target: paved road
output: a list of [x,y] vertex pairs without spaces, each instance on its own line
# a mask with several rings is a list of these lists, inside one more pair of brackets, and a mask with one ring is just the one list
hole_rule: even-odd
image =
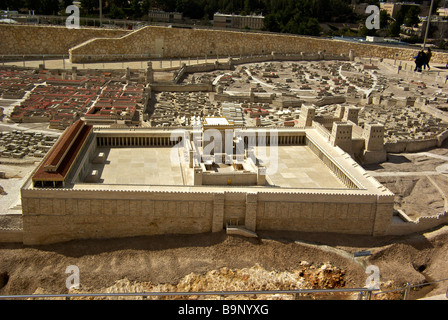
[[[8,62],[2,63],[2,65],[9,66],[27,67],[38,68],[40,64],[44,64],[46,68],[53,69],[64,69],[69,70],[76,66],[79,70],[86,69],[98,69],[102,70],[125,69],[128,67],[132,69],[146,69],[148,60],[141,61],[104,63],[71,63],[69,59],[54,59],[52,60],[48,60],[42,61],[42,60],[19,62]],[[179,67],[184,63],[188,65],[192,65],[208,63],[213,63],[218,59],[211,57],[209,58],[191,58],[164,60],[153,60],[153,69],[165,69]],[[229,60],[226,58],[219,58],[219,62],[223,63]]]
[[366,170],[370,175],[374,177],[384,177],[391,176],[389,177],[410,176],[427,176],[438,175],[442,174],[447,175],[448,173],[448,156],[442,155],[437,154],[429,152],[417,152],[419,153],[405,154],[399,154],[404,157],[408,156],[417,157],[425,156],[428,157],[443,160],[447,162],[440,165],[435,168],[435,171],[415,171],[411,172],[393,171],[384,171],[380,172],[371,170]]
[[28,124],[24,125],[25,124],[11,123],[6,123],[2,122],[4,123],[0,123],[0,132],[10,132],[13,130],[20,130],[26,132],[33,132],[45,134],[47,135],[58,136],[62,134],[62,131],[58,130],[44,129],[37,127],[32,127],[33,123]]

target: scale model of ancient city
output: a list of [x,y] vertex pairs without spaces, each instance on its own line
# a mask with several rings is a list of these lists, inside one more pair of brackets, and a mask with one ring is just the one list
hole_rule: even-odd
[[[448,222],[448,92],[447,51],[433,50],[430,70],[416,70],[413,58],[420,49],[385,44],[280,34],[166,26],[147,26],[133,30],[97,28],[70,29],[62,26],[0,24],[0,97],[2,119],[0,140],[1,186],[0,242],[37,246],[82,240],[208,234],[219,233],[244,239],[260,239],[266,234],[310,233],[369,238],[402,237],[440,228]],[[19,218],[20,224],[9,223],[7,217]]]

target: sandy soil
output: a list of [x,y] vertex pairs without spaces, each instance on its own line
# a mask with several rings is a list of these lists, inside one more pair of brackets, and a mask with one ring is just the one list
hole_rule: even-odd
[[[395,209],[402,209],[411,219],[415,220],[422,216],[428,216],[442,214],[445,210],[445,199],[448,195],[448,177],[447,173],[448,145],[448,139],[442,147],[425,152],[394,154],[388,154],[388,161],[381,164],[369,165],[363,167],[374,175],[377,180],[395,194]],[[382,176],[375,176],[375,173],[386,174]],[[402,175],[407,172],[410,175]]]
[[37,164],[36,159],[26,157],[28,158],[14,161],[7,159],[0,160],[0,171],[5,173],[5,178],[0,180],[0,205],[0,226],[5,227],[10,227],[9,224],[5,226],[3,223],[5,220],[2,215],[6,214],[21,215],[21,212],[17,206],[20,202],[20,188],[21,188],[32,171],[36,168]]
[[[424,215],[425,216],[437,215],[444,212],[444,200],[435,187],[429,180],[427,177],[380,177],[376,179],[380,182],[395,194],[395,209],[402,209],[411,219],[415,220]],[[447,185],[448,178],[443,176],[430,177],[435,180],[438,186]]]
[[[65,282],[68,276],[65,271],[69,265],[79,266],[81,286],[83,290],[103,291],[121,282],[142,283],[150,282],[154,285],[172,285],[177,286],[185,280],[186,275],[198,282],[197,277],[213,270],[253,268],[258,266],[263,270],[278,273],[286,271],[293,272],[299,270],[305,264],[320,268],[325,263],[340,271],[337,276],[342,278],[343,287],[350,288],[364,287],[367,275],[361,263],[334,250],[342,250],[349,254],[361,250],[371,250],[372,254],[366,262],[380,267],[382,290],[401,287],[407,282],[414,284],[423,283],[429,279],[437,279],[448,278],[448,226],[433,233],[400,238],[392,237],[375,238],[369,237],[342,235],[289,233],[265,233],[258,239],[250,239],[228,236],[224,233],[187,236],[164,236],[109,240],[93,240],[77,241],[47,246],[31,247],[9,244],[0,245],[0,274],[7,275],[7,281],[0,290],[0,294],[31,294],[36,292],[59,293],[67,293]],[[446,289],[446,281],[438,286],[434,285],[411,293],[413,298],[444,293]],[[298,239],[305,242],[333,246],[333,251],[323,250],[319,247],[296,243]],[[324,287],[333,286],[326,281],[317,283]],[[382,298],[399,298],[401,295],[390,295]],[[197,274],[194,278],[191,273]]]

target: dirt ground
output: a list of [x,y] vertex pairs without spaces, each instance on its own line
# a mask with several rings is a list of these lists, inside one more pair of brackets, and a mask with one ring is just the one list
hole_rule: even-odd
[[385,163],[364,166],[377,180],[395,194],[395,209],[402,209],[411,219],[416,220],[422,216],[434,216],[443,213],[446,209],[446,197],[448,193],[448,176],[447,172],[448,160],[448,140],[446,140],[441,148],[437,148],[423,152],[394,154],[388,154],[388,159]]
[[[241,274],[243,268],[252,268],[271,277],[286,272],[300,276],[305,283],[300,288],[359,288],[364,287],[368,276],[363,266],[370,263],[380,268],[381,290],[387,290],[403,287],[406,283],[421,284],[428,281],[448,278],[448,226],[431,233],[406,237],[385,237],[375,238],[364,236],[292,233],[262,233],[258,239],[251,239],[229,236],[224,233],[183,236],[161,236],[108,240],[87,240],[35,247],[27,247],[16,244],[0,244],[0,294],[67,293],[66,280],[69,275],[65,273],[67,266],[74,265],[79,267],[81,288],[85,292],[111,292],[111,287],[133,290],[137,288],[147,288],[143,284],[151,283],[157,290],[162,285],[176,289],[183,282],[182,288],[211,289],[210,285],[223,274],[223,267],[228,281],[236,281],[236,274]],[[446,281],[411,293],[411,299],[445,293],[447,286]],[[251,285],[250,289],[276,288],[266,275],[266,283],[259,279],[255,288]],[[365,258],[349,258],[353,252],[370,249],[372,256]],[[374,299],[401,299],[401,294],[376,295]],[[324,280],[317,272],[323,268],[331,269]],[[332,250],[323,250],[322,245],[332,246]],[[279,282],[277,288],[284,288],[285,284]],[[202,277],[208,280],[198,280]]]

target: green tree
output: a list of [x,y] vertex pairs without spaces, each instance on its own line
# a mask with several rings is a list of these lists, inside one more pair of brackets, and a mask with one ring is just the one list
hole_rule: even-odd
[[99,8],[99,0],[81,0],[81,5],[82,11],[88,14],[92,14],[93,13],[95,8]]
[[281,30],[280,24],[275,14],[270,14],[266,16],[265,17],[264,22],[264,26],[265,30],[273,32],[280,32]]
[[359,31],[359,36],[363,37],[370,36],[376,36],[376,29],[369,29],[364,25],[363,24]]
[[380,13],[380,29],[386,29],[388,26],[390,21],[392,21],[391,17],[390,16],[386,10],[381,10]]
[[144,14],[142,10],[141,3],[141,1],[139,0],[131,0],[130,3],[130,12],[132,15],[134,19],[142,17]]
[[395,21],[391,23],[388,29],[388,36],[393,37],[398,37],[400,36],[400,32],[401,28],[400,27],[400,23],[397,21]]
[[418,16],[420,12],[420,8],[417,6],[411,6],[407,11],[404,17],[404,23],[407,27],[411,27],[416,26],[419,24],[420,20]]
[[60,11],[59,0],[40,0],[40,5],[38,11],[39,13],[47,15],[57,15],[59,12]]
[[141,5],[141,9],[144,14],[148,14],[148,13],[152,8],[153,3],[152,2],[151,0],[142,0]]
[[108,15],[111,19],[123,19],[126,17],[125,13],[123,9],[119,7],[114,4],[112,4],[110,8],[110,11]]
[[321,32],[321,28],[319,24],[318,19],[314,18],[307,18],[307,21],[303,22],[300,24],[298,34],[305,35],[315,36],[319,36]]

